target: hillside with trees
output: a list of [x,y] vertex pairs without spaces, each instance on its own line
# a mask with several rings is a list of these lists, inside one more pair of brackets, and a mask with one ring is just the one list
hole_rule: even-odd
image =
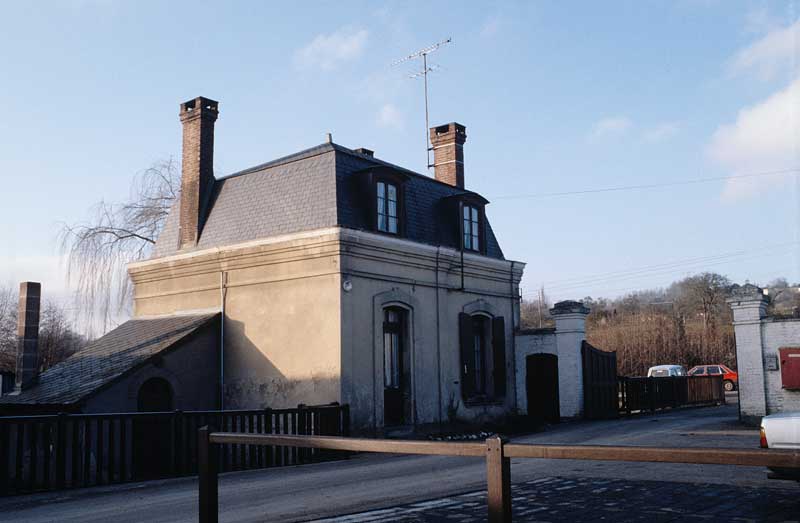
[[[725,301],[733,285],[727,277],[715,273],[700,273],[675,282],[666,288],[637,291],[615,299],[585,297],[582,301],[592,309],[587,319],[587,340],[600,349],[617,352],[618,374],[628,376],[644,376],[650,366],[662,364],[680,364],[690,368],[695,365],[707,363],[722,363],[736,369],[735,345],[731,312]],[[788,315],[796,314],[800,302],[796,286],[791,287],[785,279],[778,279],[766,286],[772,299],[771,307],[774,313]],[[550,305],[545,298],[540,307],[539,300],[522,301],[522,321],[524,327],[553,326],[548,311]]]

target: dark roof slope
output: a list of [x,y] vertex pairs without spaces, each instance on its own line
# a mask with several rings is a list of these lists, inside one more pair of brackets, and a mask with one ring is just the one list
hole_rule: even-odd
[[[457,248],[456,241],[444,240],[437,227],[441,227],[438,205],[443,198],[463,193],[472,194],[425,176],[332,143],[327,143],[217,180],[205,222],[196,249],[218,247],[280,235],[337,226],[361,230],[372,230],[366,219],[363,199],[352,180],[354,173],[370,167],[385,166],[408,175],[408,180],[404,186],[406,206],[406,238],[433,245],[444,245]],[[153,259],[177,253],[179,212],[177,202],[170,213],[154,250]],[[486,229],[487,243],[486,256],[503,259],[503,255],[487,219]]]
[[141,318],[129,320],[63,361],[43,372],[40,376],[37,384],[17,395],[0,396],[0,404],[20,404],[65,405],[76,403],[158,354],[165,351],[206,324],[219,313],[177,315],[154,318]]

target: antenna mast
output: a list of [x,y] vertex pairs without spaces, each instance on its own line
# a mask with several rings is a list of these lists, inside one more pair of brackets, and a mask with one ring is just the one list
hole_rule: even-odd
[[425,120],[425,140],[427,161],[426,164],[428,170],[431,166],[430,158],[429,127],[429,117],[428,86],[427,77],[428,73],[440,68],[438,65],[428,66],[427,56],[445,45],[451,43],[452,38],[447,39],[415,52],[405,57],[395,61],[390,65],[395,66],[405,62],[420,58],[422,59],[423,67],[420,71],[414,72],[408,76],[413,79],[422,77],[424,86]]

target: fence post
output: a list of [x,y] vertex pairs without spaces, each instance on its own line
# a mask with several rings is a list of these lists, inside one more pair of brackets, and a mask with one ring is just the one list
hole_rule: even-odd
[[492,523],[510,523],[512,519],[510,484],[510,459],[504,455],[503,447],[506,441],[498,435],[486,439],[487,489],[488,521]]
[[[67,451],[66,444],[66,415],[63,411],[58,414],[56,441],[55,449],[56,459],[56,484],[58,489],[64,489],[65,485],[66,469],[66,455]],[[73,458],[73,466],[75,461]]]
[[198,430],[198,461],[199,483],[199,523],[218,523],[218,479],[216,445],[210,441],[211,428],[206,425]]

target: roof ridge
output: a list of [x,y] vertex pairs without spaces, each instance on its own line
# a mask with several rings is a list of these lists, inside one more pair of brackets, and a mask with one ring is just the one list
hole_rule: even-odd
[[217,178],[216,181],[221,181],[236,177],[261,171],[268,168],[275,167],[302,160],[328,152],[335,150],[332,143],[323,143],[276,159],[230,174]]

